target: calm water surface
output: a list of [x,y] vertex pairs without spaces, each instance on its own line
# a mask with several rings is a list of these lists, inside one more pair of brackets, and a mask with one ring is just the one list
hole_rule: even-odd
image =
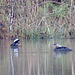
[[73,51],[65,53],[58,53],[54,52],[54,48],[53,45],[54,43],[58,43],[62,45],[70,48],[75,50],[75,39],[66,39],[68,40],[64,39],[63,40],[61,39],[52,39],[48,40],[31,40],[27,41],[25,40],[21,40],[22,47],[16,48],[10,48],[10,43],[11,45],[12,41],[6,40],[1,40],[0,43],[0,75],[75,75],[75,51]]

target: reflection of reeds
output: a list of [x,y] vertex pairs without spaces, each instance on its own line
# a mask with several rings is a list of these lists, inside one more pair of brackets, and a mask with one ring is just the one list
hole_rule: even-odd
[[74,75],[74,66],[72,58],[72,53],[70,53],[70,59],[72,70],[72,75]]

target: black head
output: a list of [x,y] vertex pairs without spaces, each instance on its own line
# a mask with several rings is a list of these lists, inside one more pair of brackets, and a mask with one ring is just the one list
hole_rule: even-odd
[[56,44],[57,43],[53,44],[56,45]]

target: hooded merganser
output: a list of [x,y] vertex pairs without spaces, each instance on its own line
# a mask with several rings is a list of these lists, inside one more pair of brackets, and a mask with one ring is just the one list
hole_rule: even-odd
[[57,47],[53,50],[56,51],[73,51],[73,50],[66,47],[64,47],[58,44],[55,44],[53,45]]
[[15,42],[11,44],[11,47],[18,47],[20,45],[19,42],[20,41],[17,37],[14,41]]

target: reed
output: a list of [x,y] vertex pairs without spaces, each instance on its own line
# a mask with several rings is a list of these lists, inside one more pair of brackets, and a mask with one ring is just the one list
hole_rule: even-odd
[[[13,13],[14,11],[12,22],[12,28],[11,32],[12,32],[11,36],[12,36],[16,37],[14,36],[22,37],[27,39],[31,39],[35,38],[33,39],[43,38],[41,39],[46,38],[44,39],[49,38],[56,38],[54,37],[61,38],[69,38],[73,37],[71,38],[75,37],[75,20],[74,22],[75,17],[74,19],[75,13],[75,8],[73,2],[73,0],[70,1],[72,2],[66,2],[68,1],[60,3],[59,3],[56,5],[52,3],[54,2],[50,1],[46,1],[42,2],[42,0],[38,5],[39,0],[35,0],[35,1],[28,0],[24,2],[23,1],[23,0],[21,2],[19,1],[14,1],[13,4]],[[1,0],[0,5],[1,7],[0,12],[0,23],[4,22],[5,25],[7,29],[5,30],[8,32],[4,34],[9,34],[10,17],[11,13],[11,3],[9,0],[8,2],[6,1],[4,2]],[[2,6],[3,5],[7,5],[7,7],[4,6],[4,9]],[[1,29],[0,31],[0,37],[1,35]],[[70,6],[72,7],[69,7]]]

